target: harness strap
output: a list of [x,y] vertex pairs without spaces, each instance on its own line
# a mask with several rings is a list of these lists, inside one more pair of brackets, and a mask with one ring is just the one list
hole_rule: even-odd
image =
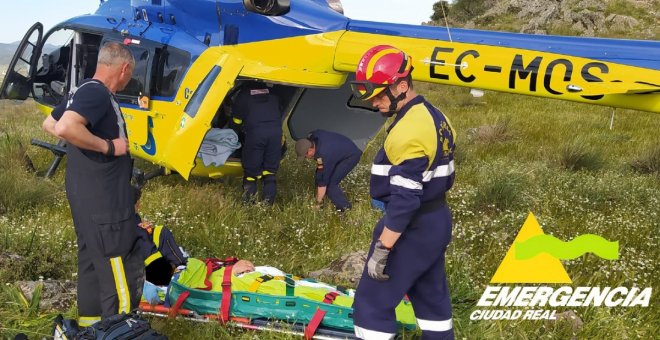
[[181,293],[177,299],[175,304],[170,309],[168,315],[169,318],[173,318],[177,315],[179,310],[182,306],[185,301],[189,296],[190,295],[190,291],[185,291]]
[[[264,275],[256,278],[252,283],[248,289],[249,292],[256,293],[258,290],[261,284],[269,281],[274,280],[284,281],[288,288],[290,286],[295,286],[295,280],[300,280],[300,277],[296,276],[291,276],[291,280],[287,281],[287,276],[273,276],[269,274]],[[292,292],[289,293],[293,294]]]
[[286,296],[294,296],[295,294],[294,289],[295,291],[295,281],[291,274],[286,274],[285,279],[286,292]]
[[[304,336],[306,340],[312,339],[315,333],[327,312],[321,309],[322,308],[317,308],[312,318],[307,326],[305,327]],[[323,302],[329,304],[333,304],[337,296],[339,296],[339,292],[330,292],[325,295]]]
[[207,273],[206,271],[206,276],[204,280],[205,288],[199,288],[205,290],[212,290],[212,282],[210,281],[210,277],[212,273],[219,269],[225,267],[232,266],[239,260],[235,257],[229,257],[224,260],[221,260],[217,258],[209,258],[204,261],[206,265]]
[[267,282],[271,280],[277,278],[271,275],[267,274],[254,279],[256,280],[249,286],[248,291],[251,292],[257,292],[258,289],[262,283]]
[[204,283],[205,287],[200,289],[210,291],[212,288],[212,283],[209,278],[212,274],[214,270],[214,264],[212,260],[207,260],[206,263],[206,274],[204,279]]
[[318,328],[326,313],[327,312],[323,310],[319,308],[318,308],[309,323],[305,328],[304,333],[304,339],[308,340],[312,339]]
[[225,267],[223,278],[222,287],[222,293],[221,310],[220,321],[223,325],[229,321],[229,316],[231,300],[231,274],[232,276],[233,262]]
[[336,298],[339,294],[340,293],[334,292],[330,292],[326,294],[322,303],[333,304]]

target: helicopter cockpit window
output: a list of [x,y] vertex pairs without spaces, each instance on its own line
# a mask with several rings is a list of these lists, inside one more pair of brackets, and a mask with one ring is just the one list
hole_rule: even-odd
[[178,86],[190,64],[191,59],[190,54],[184,51],[174,48],[168,46],[163,48],[156,49],[156,58],[158,62],[154,64],[153,81],[152,93],[154,96],[169,97],[175,96]]
[[122,102],[132,104],[137,104],[137,99],[143,95],[147,95],[145,86],[149,67],[149,51],[145,49],[133,46],[129,46],[129,48],[133,54],[135,61],[135,67],[131,79],[122,91],[117,92],[117,97],[121,103]]

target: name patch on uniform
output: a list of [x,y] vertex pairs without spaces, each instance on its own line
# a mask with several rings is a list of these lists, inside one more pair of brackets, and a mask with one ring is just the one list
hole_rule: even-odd
[[252,89],[254,90],[250,90],[250,94],[253,95],[269,94],[269,89]]

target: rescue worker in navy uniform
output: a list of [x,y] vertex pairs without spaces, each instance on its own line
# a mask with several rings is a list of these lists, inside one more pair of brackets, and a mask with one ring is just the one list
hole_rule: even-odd
[[132,171],[132,161],[128,153],[128,144],[123,117],[114,94],[124,88],[131,78],[135,63],[131,52],[123,44],[111,42],[104,45],[99,52],[97,68],[93,78],[83,80],[51,114],[43,123],[43,129],[67,141],[66,192],[77,237],[78,251],[78,275],[77,302],[80,326],[89,326],[102,319],[121,313],[128,313],[138,306],[144,279],[144,260],[136,246],[138,232],[134,222],[134,201],[130,182]]
[[245,140],[242,150],[242,164],[244,171],[243,187],[244,191],[243,200],[247,203],[255,201],[258,188],[257,183],[260,178],[263,182],[263,188],[261,199],[270,204],[274,204],[276,193],[276,174],[281,160],[283,107],[279,96],[275,95],[265,83],[250,81],[243,85],[236,97],[232,110],[233,117],[232,121],[234,129],[242,127],[245,134]]
[[362,152],[350,139],[343,135],[325,130],[315,130],[310,133],[307,138],[300,139],[296,143],[296,152],[299,158],[316,159],[316,172],[315,176],[316,192],[316,203],[320,205],[327,194],[337,210],[342,212],[353,207],[338,184],[351,172],[359,162]]
[[411,302],[424,339],[453,339],[451,303],[445,272],[445,252],[451,238],[452,219],[444,194],[452,187],[454,180],[454,132],[444,114],[414,92],[412,81],[412,58],[393,46],[379,45],[368,50],[357,64],[356,79],[352,84],[354,94],[359,98],[368,101],[385,116],[397,115],[390,126],[384,144],[375,157],[371,172],[370,191],[372,198],[384,202],[386,215],[375,226],[367,261],[355,295],[354,314],[355,334],[362,339],[392,339],[397,331],[394,308],[406,294]]

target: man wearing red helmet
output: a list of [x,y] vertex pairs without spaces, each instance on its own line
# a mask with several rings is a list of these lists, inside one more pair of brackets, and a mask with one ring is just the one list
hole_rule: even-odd
[[356,335],[364,339],[392,339],[397,331],[395,307],[406,294],[412,303],[424,339],[453,339],[450,298],[445,272],[445,252],[451,238],[451,213],[446,203],[445,194],[454,183],[454,132],[444,114],[414,92],[412,81],[412,58],[393,46],[379,45],[368,50],[359,62],[352,88],[356,97],[368,101],[384,115],[396,117],[387,130],[388,134],[372,165],[370,191],[372,198],[385,203],[385,214],[374,229],[368,259],[356,292],[353,315]]

